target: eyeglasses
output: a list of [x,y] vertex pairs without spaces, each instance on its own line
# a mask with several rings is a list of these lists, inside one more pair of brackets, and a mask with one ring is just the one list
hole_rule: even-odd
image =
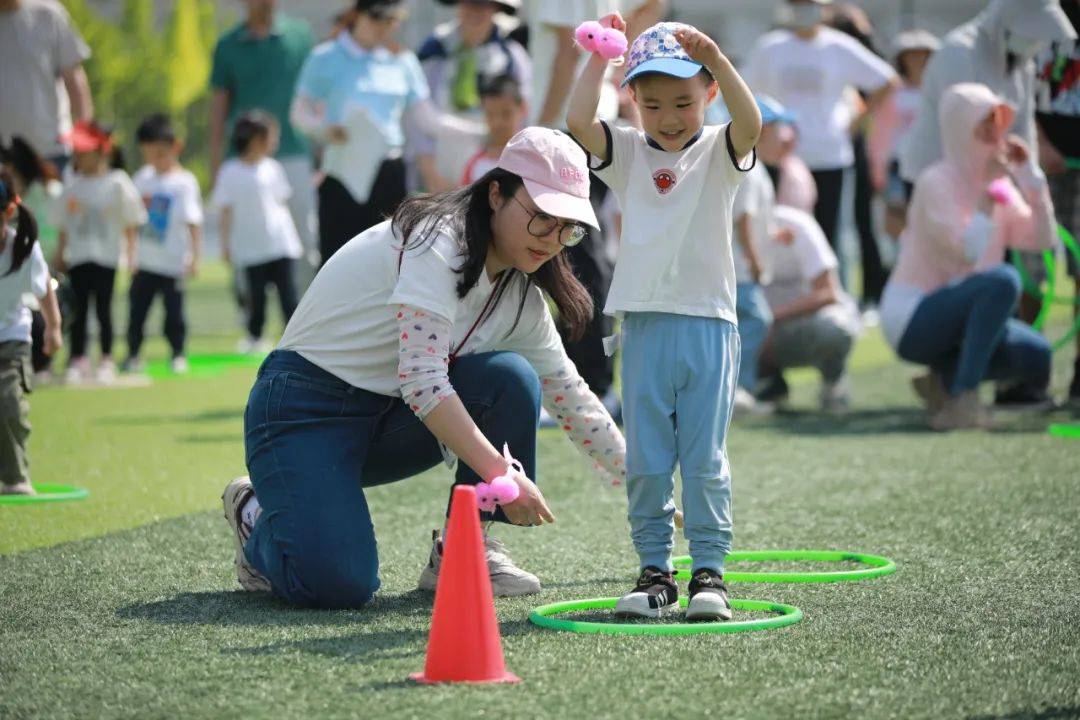
[[530,217],[527,229],[532,236],[540,238],[548,236],[558,228],[559,229],[558,240],[563,247],[573,247],[581,243],[587,234],[587,230],[583,225],[576,223],[566,223],[560,227],[559,219],[555,217],[542,212],[533,212],[514,195],[513,198]]

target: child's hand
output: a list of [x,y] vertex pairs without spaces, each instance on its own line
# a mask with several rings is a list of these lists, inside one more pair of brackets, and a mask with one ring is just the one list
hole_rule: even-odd
[[194,278],[198,275],[199,264],[197,260],[192,260],[187,263],[186,269],[186,273],[187,277]]
[[784,245],[788,246],[792,245],[795,239],[794,231],[788,227],[783,227],[778,229],[774,235],[774,240]]
[[604,27],[611,28],[620,32],[625,33],[627,29],[627,25],[620,13],[616,11],[608,14],[599,20],[600,24]]
[[343,144],[349,141],[349,134],[346,128],[341,125],[330,125],[326,131],[326,138],[329,143],[334,144]]
[[61,330],[57,327],[47,329],[44,338],[43,351],[46,356],[51,357],[64,346]]
[[227,245],[223,245],[221,249],[222,259],[227,265],[232,265],[231,253]]
[[57,251],[54,255],[51,264],[52,269],[59,273],[64,273],[67,269],[62,252]]
[[677,40],[692,60],[710,69],[719,64],[724,57],[716,43],[706,34],[692,27],[684,27],[676,31],[675,36]]

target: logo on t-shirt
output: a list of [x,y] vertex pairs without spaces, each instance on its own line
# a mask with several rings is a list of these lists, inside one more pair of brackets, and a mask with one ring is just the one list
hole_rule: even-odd
[[147,223],[142,227],[141,235],[144,239],[164,244],[168,227],[169,213],[173,200],[171,195],[159,192],[149,196],[144,196],[143,200],[147,213]]
[[660,169],[653,174],[653,178],[654,184],[661,195],[666,194],[672,190],[676,184],[677,180],[675,172],[669,169]]

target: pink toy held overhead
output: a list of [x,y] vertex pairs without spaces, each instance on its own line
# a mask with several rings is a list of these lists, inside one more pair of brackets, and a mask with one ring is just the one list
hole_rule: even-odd
[[522,465],[509,454],[508,445],[504,445],[503,454],[508,466],[504,475],[498,476],[487,482],[482,482],[476,485],[477,502],[480,509],[486,512],[493,512],[497,505],[505,505],[517,499],[520,493],[520,489],[514,478],[515,473],[524,474]]
[[989,183],[987,191],[990,197],[996,204],[1004,205],[1008,205],[1012,204],[1013,198],[1011,183],[1008,177],[1000,177]]
[[597,21],[588,21],[581,24],[575,31],[575,38],[579,46],[588,52],[595,53],[608,60],[614,60],[625,55],[628,48],[628,44],[625,34],[612,28],[606,28]]

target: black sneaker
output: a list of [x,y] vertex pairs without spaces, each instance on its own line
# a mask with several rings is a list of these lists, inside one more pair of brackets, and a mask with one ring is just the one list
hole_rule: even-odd
[[727,590],[721,575],[710,569],[705,568],[695,571],[689,584],[689,601],[685,617],[689,621],[703,621],[730,620],[732,616],[732,610],[727,594]]
[[994,409],[1005,411],[1039,411],[1054,408],[1054,400],[1047,392],[1045,388],[1033,386],[1026,383],[1007,384],[1000,384],[995,394]]
[[777,373],[761,378],[754,394],[757,400],[760,402],[772,403],[779,407],[784,405],[788,402],[790,390],[781,372]]
[[642,570],[634,590],[618,600],[614,611],[618,615],[658,618],[666,612],[678,607],[678,588],[671,572],[663,572],[654,566],[648,566]]
[[1076,407],[1080,407],[1080,357],[1074,365],[1073,378],[1069,387],[1068,396],[1068,402],[1070,406]]

